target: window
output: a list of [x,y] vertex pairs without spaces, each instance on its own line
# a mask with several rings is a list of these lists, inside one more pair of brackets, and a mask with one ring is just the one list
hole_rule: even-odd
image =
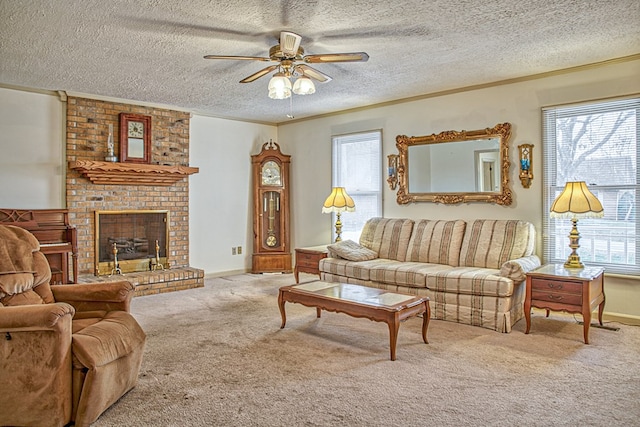
[[578,227],[580,235],[578,254],[584,263],[604,266],[608,272],[639,275],[640,239],[636,238],[639,227],[637,211],[638,207],[639,173],[637,166],[639,153],[638,146],[640,127],[640,97],[581,105],[547,108],[543,110],[544,192],[543,238],[545,259],[549,262],[565,262],[570,252],[568,235],[571,227],[571,220],[549,218],[550,206],[568,181],[585,181],[592,192],[602,202],[605,218],[579,220]]
[[[344,187],[348,194],[353,198],[356,208],[355,212],[346,212],[341,215],[342,229],[342,240],[350,239],[357,242],[365,222],[371,217],[382,216],[382,172],[381,147],[382,141],[381,130],[367,132],[336,136],[332,136],[333,152],[333,168],[332,185]],[[335,239],[335,229],[333,239]]]

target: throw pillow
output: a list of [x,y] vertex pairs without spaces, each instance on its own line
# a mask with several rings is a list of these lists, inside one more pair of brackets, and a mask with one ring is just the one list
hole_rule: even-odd
[[330,252],[337,255],[338,257],[352,261],[361,261],[376,259],[379,255],[374,251],[358,244],[351,240],[344,240],[328,246]]

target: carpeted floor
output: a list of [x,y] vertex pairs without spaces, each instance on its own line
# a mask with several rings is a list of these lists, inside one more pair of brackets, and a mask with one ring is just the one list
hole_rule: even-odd
[[[97,427],[134,425],[139,426],[484,426],[627,426],[640,425],[640,328],[613,323],[619,331],[591,328],[589,346],[582,343],[582,327],[572,315],[553,314],[546,320],[541,311],[533,314],[531,335],[524,335],[525,320],[518,322],[510,334],[433,319],[428,330],[429,345],[421,342],[421,318],[411,318],[400,326],[396,361],[389,361],[388,325],[326,312],[316,320],[315,309],[287,303],[287,328],[280,330],[281,319],[277,305],[277,291],[280,286],[295,283],[292,275],[245,275],[208,279],[204,288],[135,298],[131,310],[144,328],[148,338],[138,386],[113,405],[93,425]],[[301,274],[302,280],[314,280],[314,276]]]

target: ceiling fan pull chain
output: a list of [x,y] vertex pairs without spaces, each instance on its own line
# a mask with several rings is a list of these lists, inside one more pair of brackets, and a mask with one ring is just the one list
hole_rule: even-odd
[[294,119],[293,110],[293,105],[292,107],[293,101],[293,96],[291,96],[289,97],[290,101],[290,114],[287,114],[287,117],[290,119]]

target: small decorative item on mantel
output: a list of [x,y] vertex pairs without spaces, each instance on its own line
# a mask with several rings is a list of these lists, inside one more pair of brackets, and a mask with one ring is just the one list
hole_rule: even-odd
[[519,176],[521,183],[524,188],[530,188],[531,182],[533,178],[533,174],[532,155],[533,144],[523,144],[518,146],[519,151],[520,167],[520,171]]
[[118,158],[115,156],[114,151],[113,129],[113,125],[109,124],[108,126],[109,128],[107,144],[107,156],[105,157],[105,161],[110,162],[117,162]]

